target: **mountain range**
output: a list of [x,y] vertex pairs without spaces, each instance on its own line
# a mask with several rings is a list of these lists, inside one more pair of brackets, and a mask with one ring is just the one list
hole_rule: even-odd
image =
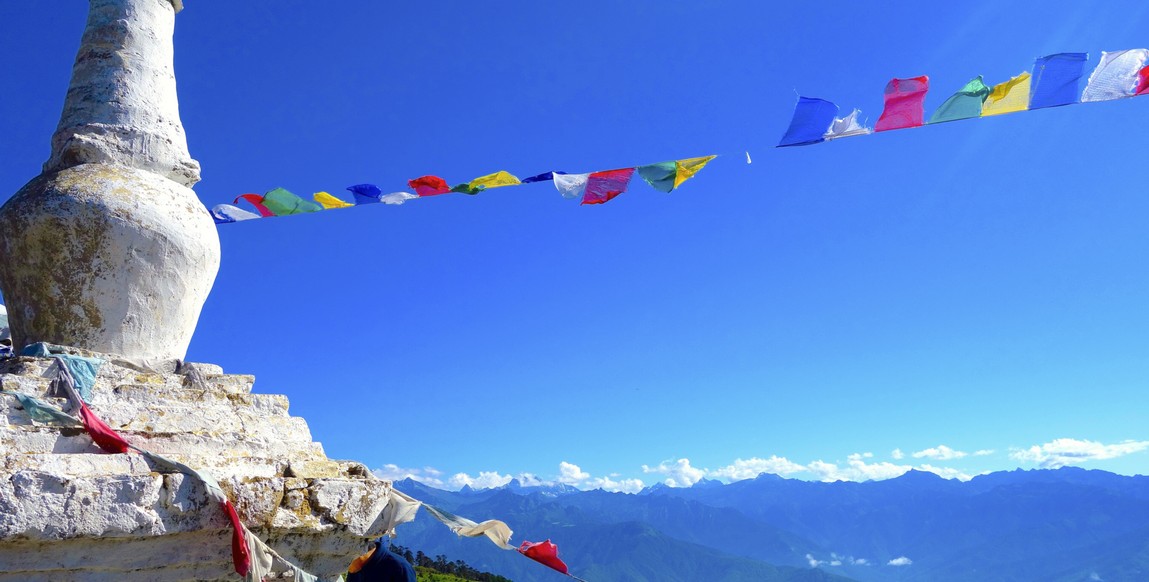
[[[1149,580],[1149,477],[1067,468],[989,473],[965,482],[944,479],[932,473],[911,471],[895,479],[863,482],[808,482],[768,474],[728,484],[703,480],[686,489],[656,485],[636,494],[582,491],[566,485],[527,487],[517,481],[496,489],[442,491],[408,479],[394,483],[396,488],[424,501],[475,520],[502,519],[513,527],[516,541],[552,539],[573,574],[590,582],[654,581],[791,582],[855,580],[859,582],[1000,580],[1069,582],[1101,580],[1109,582]],[[502,551],[481,540],[461,539],[420,511],[420,519],[401,528],[397,542],[430,555],[444,554],[520,582],[562,580],[562,576],[513,552]]]

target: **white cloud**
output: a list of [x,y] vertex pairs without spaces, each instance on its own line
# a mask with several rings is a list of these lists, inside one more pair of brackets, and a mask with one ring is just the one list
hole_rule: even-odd
[[990,449],[981,449],[973,453],[973,456],[986,456],[994,454],[997,451]]
[[1101,581],[1103,580],[1101,576],[1097,573],[1093,571],[1090,575],[1089,580],[1092,581]]
[[791,461],[783,457],[772,456],[767,459],[754,457],[749,459],[737,459],[731,464],[715,470],[707,472],[707,476],[713,478],[734,481],[749,479],[753,478],[762,473],[770,473],[780,475],[788,475],[800,472],[806,471],[806,467]]
[[573,485],[590,478],[590,474],[581,470],[580,466],[564,461],[560,462],[560,474],[557,480],[561,483]]
[[827,562],[815,559],[812,555],[808,553],[805,556],[811,568],[814,568]]
[[435,488],[443,489],[446,485],[441,478],[442,472],[436,469],[428,467],[421,469],[402,468],[394,464],[385,464],[382,468],[376,469],[372,472],[381,479],[392,481],[398,481],[409,478]]
[[851,557],[851,563],[855,565],[870,565],[867,559],[863,558],[853,559]]
[[663,461],[657,466],[653,467],[642,465],[643,472],[649,474],[661,474],[667,477],[663,482],[667,485],[673,487],[689,487],[706,476],[706,470],[696,468],[691,466],[689,459],[681,458],[676,461]]
[[1088,462],[1086,461],[1110,459],[1149,449],[1149,441],[1136,441],[1130,440],[1108,445],[1093,441],[1064,438],[1060,438],[1044,444],[1033,446],[1027,449],[1014,449],[1010,454],[1011,458],[1018,461],[1038,463],[1041,468],[1059,468],[1067,465]]
[[810,463],[806,468],[822,481],[858,481],[890,479],[899,476],[912,469],[910,465],[898,465],[887,462],[868,463],[864,460],[874,455],[867,453],[856,453],[848,456],[847,467],[840,467],[834,463],[830,463],[820,460]]
[[901,460],[905,456],[903,452],[900,448],[897,448],[892,451],[891,455],[893,459],[897,460]]
[[610,492],[615,492],[636,493],[642,490],[645,486],[644,482],[640,479],[622,479],[617,481],[608,477],[590,478],[582,484],[584,489],[600,489]]
[[968,455],[968,453],[952,449],[945,445],[939,445],[938,447],[930,448],[921,451],[915,452],[911,455],[915,458],[928,458],[938,460],[946,460],[959,459]]
[[507,484],[514,478],[510,475],[501,475],[496,471],[481,471],[475,478],[465,473],[458,473],[452,476],[447,482],[449,488],[460,489],[464,486],[469,486],[474,489],[488,489],[502,486]]
[[886,565],[895,566],[907,566],[912,564],[913,562],[910,558],[903,556],[890,560]]

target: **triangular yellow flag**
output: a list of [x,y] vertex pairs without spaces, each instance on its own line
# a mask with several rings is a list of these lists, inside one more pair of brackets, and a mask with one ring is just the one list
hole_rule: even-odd
[[318,192],[313,195],[313,199],[325,209],[333,209],[344,208],[354,206],[354,204],[348,203],[326,192]]
[[1031,76],[1030,72],[1024,72],[1008,81],[994,86],[991,93],[983,104],[982,111],[982,116],[991,116],[1027,110],[1030,96]]
[[674,183],[674,187],[676,188],[699,172],[707,163],[717,157],[715,154],[710,156],[699,157],[680,160],[676,161],[677,172]]
[[498,171],[498,172],[473,179],[468,185],[472,188],[482,187],[485,188],[493,188],[497,187],[517,185],[521,184],[520,180],[513,175],[505,171]]

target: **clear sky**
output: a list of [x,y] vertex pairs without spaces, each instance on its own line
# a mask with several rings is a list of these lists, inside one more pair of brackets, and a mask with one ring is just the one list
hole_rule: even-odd
[[[220,226],[223,263],[188,357],[257,376],[258,392],[286,394],[331,457],[356,459],[390,477],[412,474],[444,487],[499,484],[516,475],[626,490],[667,480],[683,486],[703,477],[731,480],[769,471],[801,479],[883,479],[920,466],[949,477],[1070,463],[1127,474],[1149,474],[1149,202],[1144,185],[1149,98],[1062,107],[784,149],[772,149],[788,124],[797,93],[830,100],[875,122],[889,78],[930,75],[926,114],[978,73],[992,85],[1031,68],[1034,58],[1057,52],[1088,51],[1090,71],[1102,51],[1144,47],[1149,5],[1142,1],[1079,2],[739,1],[426,2],[189,0],[177,20],[176,63],[183,122],[204,180],[194,188],[207,206],[281,186],[303,196],[366,182],[397,192],[411,178],[435,173],[453,184],[502,169],[522,177],[550,170],[588,172],[710,154],[722,156],[673,194],[658,193],[640,181],[606,206],[582,206],[561,198],[549,183]],[[0,201],[34,177],[47,156],[85,18],[85,3],[6,1],[0,9]]]

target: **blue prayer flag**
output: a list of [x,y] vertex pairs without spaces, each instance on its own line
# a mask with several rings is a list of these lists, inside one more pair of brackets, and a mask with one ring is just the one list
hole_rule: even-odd
[[839,110],[838,106],[828,101],[815,98],[799,97],[790,126],[782,138],[777,147],[804,145],[818,143],[824,141],[824,136],[833,123]]
[[370,184],[360,184],[347,187],[347,190],[353,193],[356,205],[375,203],[380,203],[381,189],[374,185]]
[[520,180],[522,184],[546,181],[553,181],[554,174],[564,175],[568,173],[561,171],[555,171],[551,172],[547,172]]
[[1079,84],[1084,72],[1084,66],[1088,57],[1086,53],[1060,53],[1039,58],[1035,60],[1029,109],[1053,107],[1077,103],[1080,95]]

